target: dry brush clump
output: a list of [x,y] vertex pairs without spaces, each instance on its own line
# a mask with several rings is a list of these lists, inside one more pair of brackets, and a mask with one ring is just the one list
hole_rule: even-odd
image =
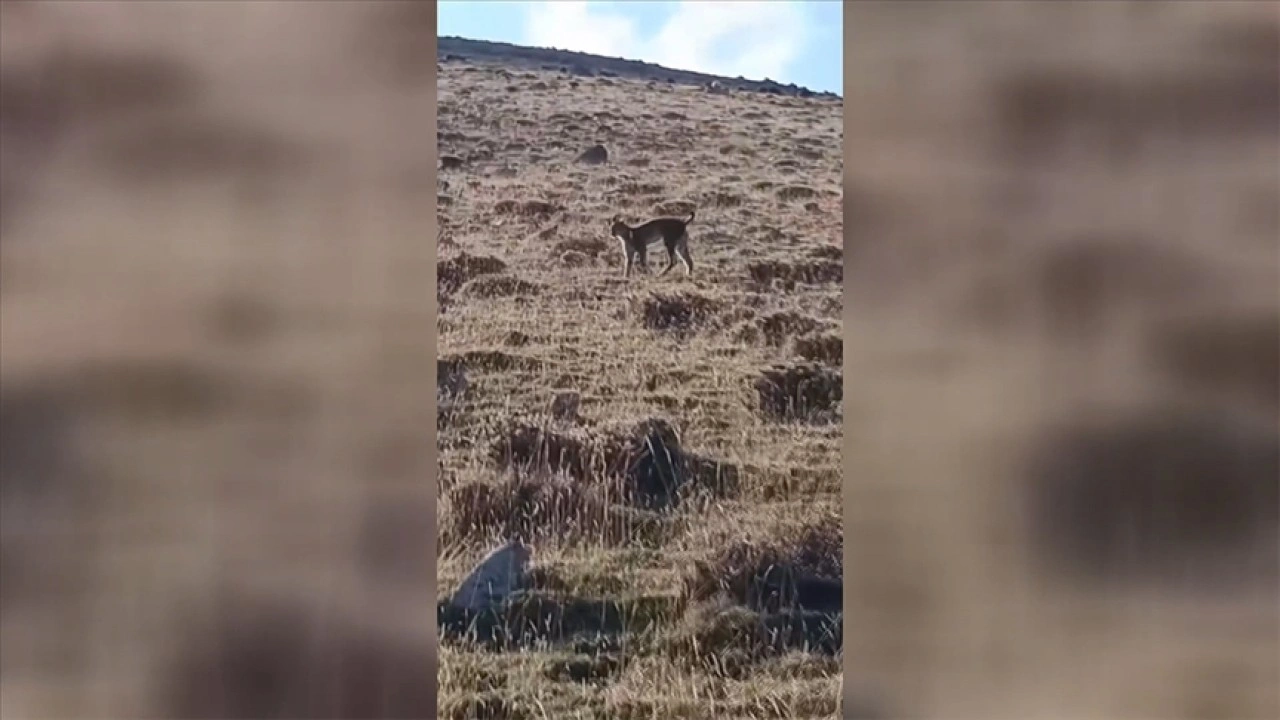
[[565,475],[545,477],[510,476],[497,484],[480,481],[455,487],[448,493],[449,521],[445,529],[447,539],[453,542],[480,541],[489,538],[521,539],[530,542],[549,539],[568,544],[589,543],[606,546],[655,544],[665,539],[677,528],[675,521],[658,513],[638,509],[615,503],[601,488],[592,486]]
[[466,369],[460,358],[439,358],[437,362],[437,427],[439,431],[443,431],[451,424],[451,420],[469,386],[469,382],[466,376]]
[[731,544],[706,561],[695,562],[693,571],[685,576],[683,598],[690,603],[700,603],[721,594],[734,603],[756,610],[769,611],[799,607],[830,613],[841,612],[841,580],[843,576],[843,529],[838,519],[829,519],[796,529],[767,541],[742,541]]
[[793,262],[779,261],[762,261],[750,263],[747,267],[748,275],[752,283],[764,290],[768,290],[776,287],[789,292],[794,290],[797,285],[843,284],[843,264],[839,262],[819,260]]
[[452,297],[456,293],[469,281],[482,275],[500,273],[507,269],[506,263],[494,257],[470,254],[462,252],[454,256],[438,261],[436,270],[437,286],[437,296],[440,312],[444,312]]
[[616,654],[599,654],[595,655],[579,654],[568,659],[548,661],[543,669],[543,676],[553,682],[585,683],[607,681],[617,676],[627,665],[626,660],[631,656]]
[[842,246],[827,245],[811,249],[807,252],[808,256],[815,259],[843,262],[844,250]]
[[437,620],[444,640],[452,644],[471,645],[488,652],[506,652],[549,647],[572,647],[579,650],[607,651],[610,646],[609,640],[627,635],[635,636],[668,622],[677,610],[677,599],[671,596],[591,597],[556,591],[526,589],[513,594],[500,606],[478,612],[470,612],[444,602],[437,604]]
[[632,181],[628,181],[619,185],[616,189],[617,193],[624,196],[649,196],[660,195],[666,191],[666,186],[660,183],[652,183]]
[[812,337],[802,337],[795,340],[794,346],[796,354],[807,360],[837,367],[841,366],[843,361],[843,338],[839,335],[826,334]]
[[537,295],[544,289],[540,284],[519,278],[500,274],[493,274],[479,277],[466,283],[462,289],[463,293],[471,297],[480,298],[523,297],[529,297]]
[[584,432],[572,433],[553,430],[541,424],[512,419],[491,444],[489,456],[498,468],[522,471],[543,471],[566,474],[580,482],[587,482],[593,475],[598,463],[592,439]]
[[659,203],[654,206],[652,211],[655,216],[684,217],[696,211],[697,207],[696,203],[686,200],[676,200],[674,201],[666,201]]
[[669,332],[679,335],[692,333],[714,328],[717,315],[724,307],[720,301],[692,292],[670,294],[654,293],[640,301],[636,301],[634,311],[642,325],[649,330]]
[[591,236],[574,236],[558,242],[553,248],[554,256],[561,257],[567,253],[574,252],[593,259],[608,251],[614,246],[602,238]]
[[522,347],[526,346],[530,343],[531,339],[528,334],[518,330],[512,330],[503,338],[503,344],[508,347]]
[[776,191],[777,198],[782,201],[787,202],[798,200],[806,200],[817,196],[817,192],[807,186],[797,185],[782,187]]
[[712,207],[720,209],[740,207],[744,201],[743,195],[735,193],[729,193],[721,191],[715,191],[703,197],[700,204],[704,206]]
[[650,509],[664,509],[678,506],[682,500],[699,493],[718,498],[734,497],[739,491],[739,475],[736,465],[701,456],[683,448],[676,432],[666,420],[652,418],[643,421],[621,433],[616,432],[607,437],[603,446],[607,474],[622,477],[623,495],[631,504]]
[[441,358],[439,362],[444,363],[444,367],[469,371],[495,373],[502,373],[515,370],[536,370],[543,365],[538,359],[525,355],[510,353],[499,350],[472,350],[458,354],[451,354]]
[[494,205],[493,210],[494,215],[507,215],[545,220],[562,211],[563,207],[547,201],[535,200],[518,201],[512,200],[501,200]]
[[491,444],[490,457],[500,469],[510,469],[522,473],[562,473],[580,484],[596,486],[615,501],[646,510],[666,510],[678,506],[683,498],[702,493],[718,497],[731,497],[739,491],[738,470],[734,465],[703,457],[683,449],[674,428],[664,419],[651,418],[627,427],[592,433],[556,431],[533,423],[514,422]]
[[739,606],[722,608],[701,608],[689,614],[680,628],[672,634],[665,644],[668,653],[706,671],[718,671],[741,676],[758,663],[797,651],[834,656],[842,651],[843,613],[816,612],[801,609],[775,612],[762,612]]
[[753,385],[757,395],[759,411],[764,418],[780,422],[801,422],[821,424],[837,422],[841,415],[840,410],[843,400],[843,378],[842,371],[810,363],[791,365],[777,365],[762,372]]
[[759,337],[768,345],[776,347],[784,346],[790,341],[828,327],[828,323],[813,317],[794,311],[787,310],[773,313],[759,319],[751,329],[757,331],[749,337]]
[[439,711],[441,720],[530,720],[535,717],[535,709],[532,705],[504,693],[491,690],[455,696],[442,700]]
[[797,653],[825,656],[839,655],[842,649],[842,588],[843,530],[839,519],[829,518],[780,533],[766,540],[734,542],[705,561],[696,559],[691,570],[685,573],[678,602],[683,614],[682,622],[662,640],[667,652],[716,676],[745,679],[764,662]]

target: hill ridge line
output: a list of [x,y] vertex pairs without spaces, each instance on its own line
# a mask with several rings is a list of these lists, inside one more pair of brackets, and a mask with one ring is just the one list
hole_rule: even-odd
[[820,92],[790,83],[781,83],[772,79],[752,80],[740,77],[732,78],[694,71],[673,69],[643,61],[609,57],[574,51],[519,45],[505,42],[478,40],[454,36],[439,36],[437,40],[437,58],[439,62],[460,61],[487,61],[546,70],[557,70],[573,75],[663,81],[674,84],[704,86],[714,82],[726,89],[795,97],[843,100],[839,94],[825,91]]

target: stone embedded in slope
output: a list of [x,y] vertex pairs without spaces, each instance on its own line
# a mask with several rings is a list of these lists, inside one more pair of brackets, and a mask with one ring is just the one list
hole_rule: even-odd
[[576,158],[576,162],[591,165],[600,165],[608,162],[608,150],[602,145],[597,144],[590,147],[585,150]]
[[512,593],[521,588],[533,549],[519,540],[512,540],[493,550],[478,563],[461,583],[450,598],[450,604],[458,608],[474,612],[478,612],[501,605]]

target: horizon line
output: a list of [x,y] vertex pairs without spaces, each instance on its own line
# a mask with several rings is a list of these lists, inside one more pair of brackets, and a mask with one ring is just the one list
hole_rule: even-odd
[[754,79],[743,76],[732,77],[696,70],[675,68],[643,60],[618,56],[610,56],[548,46],[525,44],[506,41],[467,37],[458,35],[437,35],[437,39],[453,39],[530,49],[547,50],[575,55],[625,61],[669,71],[699,75],[709,78],[731,80],[740,80],[757,83],[774,83],[781,86],[799,88],[818,95],[837,97],[843,100],[843,93],[811,88],[791,82],[786,82],[771,78]]

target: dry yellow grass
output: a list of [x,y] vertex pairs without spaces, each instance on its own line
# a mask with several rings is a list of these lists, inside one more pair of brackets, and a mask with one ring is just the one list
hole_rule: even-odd
[[[441,718],[828,718],[836,715],[840,683],[838,613],[811,617],[837,634],[807,653],[797,643],[819,631],[796,629],[770,649],[760,646],[758,626],[784,618],[680,602],[697,560],[717,562],[719,553],[737,543],[807,549],[838,578],[840,553],[840,372],[842,108],[838,100],[785,98],[753,93],[711,94],[695,87],[446,61],[438,80],[439,151],[450,167],[440,172],[440,384],[465,376],[467,388],[441,415],[439,589],[446,594],[482,554],[505,535],[521,534],[534,544],[539,605],[522,616],[559,625],[525,630],[505,644],[480,645],[443,631],[440,672]],[[689,228],[695,273],[687,278],[681,265],[658,278],[667,258],[659,245],[649,251],[654,272],[623,279],[620,244],[607,234],[615,212],[634,224],[658,215],[684,215],[695,207],[696,218]],[[688,454],[687,482],[675,500],[631,473],[632,485],[608,483],[609,469],[625,462],[654,463],[627,436],[637,424],[657,419],[670,425],[654,432]],[[768,415],[754,386],[773,366],[804,363],[801,353],[814,357],[801,421],[780,421]],[[550,411],[557,394],[579,394],[578,417],[557,420]],[[579,164],[574,158],[598,142],[609,151],[606,165]]]
[[845,347],[850,399],[845,464],[847,690],[881,696],[889,716],[948,718],[1264,718],[1278,711],[1277,514],[1278,271],[1280,19],[1274,3],[897,3],[859,2],[848,8],[845,198],[848,207]]

